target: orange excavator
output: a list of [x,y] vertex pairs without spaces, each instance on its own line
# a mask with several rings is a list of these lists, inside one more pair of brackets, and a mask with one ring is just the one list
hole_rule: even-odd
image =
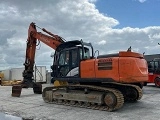
[[[131,48],[126,51],[120,51],[119,53],[111,54],[99,55],[95,57],[96,52],[94,52],[93,47],[91,43],[87,43],[81,40],[68,41],[64,41],[60,36],[52,34],[43,28],[42,30],[49,35],[42,34],[44,33],[37,32],[35,23],[31,23],[28,32],[28,36],[26,53],[25,68],[23,75],[24,79],[22,83],[21,87],[13,86],[12,89],[12,96],[19,96],[14,90],[20,89],[24,86],[29,86],[31,83],[31,87],[33,87],[35,93],[42,93],[42,97],[45,102],[50,103],[68,105],[108,111],[112,111],[117,110],[122,107],[125,101],[136,101],[141,99],[142,95],[142,84],[148,80],[148,70],[146,61],[143,55],[135,52],[131,52]],[[36,45],[38,40],[44,43],[49,46],[55,50],[54,57],[54,61],[51,67],[52,71],[51,75],[52,77],[51,81],[55,85],[46,87],[42,91],[42,86],[38,84],[33,82],[33,70],[35,53],[36,49]]]

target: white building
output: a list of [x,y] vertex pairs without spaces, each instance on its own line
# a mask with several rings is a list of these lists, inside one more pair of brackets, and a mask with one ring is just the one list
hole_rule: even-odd
[[[2,70],[2,73],[4,73],[4,80],[23,80],[23,78],[22,74],[24,70],[24,67],[20,68],[15,68],[4,70]],[[36,68],[34,68],[34,74],[33,72],[34,78],[36,81],[37,82],[46,82],[46,73],[47,75],[46,70],[46,66],[36,66]]]

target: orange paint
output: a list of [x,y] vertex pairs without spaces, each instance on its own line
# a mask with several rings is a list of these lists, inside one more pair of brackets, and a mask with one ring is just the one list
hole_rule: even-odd
[[114,81],[124,83],[129,83],[144,82],[148,80],[148,70],[146,61],[141,54],[133,52],[120,52],[118,57],[111,57],[95,59],[87,60],[81,62],[81,66],[80,68],[81,78],[112,78]]

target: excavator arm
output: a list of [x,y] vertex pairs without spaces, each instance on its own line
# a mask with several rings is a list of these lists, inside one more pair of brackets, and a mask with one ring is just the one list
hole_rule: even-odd
[[[34,70],[33,71],[35,60],[35,56],[37,43],[38,45],[40,41],[47,45],[55,50],[60,44],[64,43],[64,39],[61,37],[50,32],[43,28],[41,28],[35,25],[35,23],[31,23],[28,30],[28,36],[27,40],[26,53],[25,62],[24,64],[25,68],[23,72],[23,80],[21,84],[19,85],[13,85],[12,90],[12,96],[17,97],[19,97],[21,93],[22,88],[29,88],[29,87],[33,88],[34,93],[42,94],[42,85],[40,83],[36,83],[33,78],[33,74]],[[40,28],[43,32],[47,33],[47,35],[43,33],[37,31],[36,27]]]

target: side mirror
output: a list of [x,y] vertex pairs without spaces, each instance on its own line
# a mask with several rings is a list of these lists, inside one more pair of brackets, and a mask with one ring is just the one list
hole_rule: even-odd
[[93,57],[97,56],[96,55],[96,52],[98,57],[99,55],[99,50],[97,50],[94,52],[94,56]]

